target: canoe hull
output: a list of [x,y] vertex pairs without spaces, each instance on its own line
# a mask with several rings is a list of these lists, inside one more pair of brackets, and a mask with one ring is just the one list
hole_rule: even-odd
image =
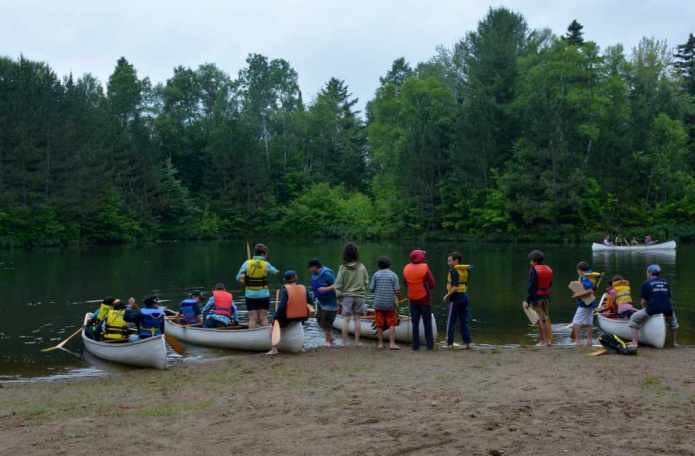
[[596,252],[601,251],[632,251],[636,252],[647,251],[665,251],[674,250],[678,247],[676,241],[671,241],[650,245],[622,246],[608,246],[598,243],[592,243],[592,251]]
[[[224,330],[212,328],[190,327],[183,326],[166,319],[165,324],[165,332],[184,342],[195,345],[218,348],[245,351],[267,351],[271,349],[271,326],[252,329]],[[281,341],[278,347],[281,352],[296,353],[302,350],[304,343],[304,333],[302,324],[297,322],[289,325],[282,332]]]
[[[649,318],[640,331],[640,344],[652,346],[658,348],[663,348],[666,341],[666,327],[663,315],[658,314]],[[602,315],[598,315],[598,325],[603,331],[610,334],[614,334],[626,340],[631,340],[632,336],[631,330],[628,325],[629,319],[616,319],[608,318]]]
[[[396,332],[395,337],[397,341],[405,343],[411,343],[413,339],[412,330],[412,325],[410,317],[405,316],[401,316],[401,320],[399,325],[395,327]],[[364,318],[360,320],[360,333],[361,337],[373,338],[377,338],[376,330],[373,326],[373,319],[368,319]],[[333,325],[334,328],[342,331],[342,327],[344,319],[343,315],[337,315]],[[435,317],[436,316],[432,315],[431,322],[434,340],[437,341],[437,329]],[[420,320],[420,343],[426,343],[424,331],[424,321]],[[349,334],[354,334],[354,320],[350,319],[348,328]],[[384,338],[387,340],[392,329],[384,331]]]
[[95,341],[87,337],[83,328],[82,335],[83,343],[86,351],[99,358],[108,361],[136,367],[163,369],[167,368],[167,351],[164,336],[153,337],[139,340],[135,342],[119,343],[110,343]]

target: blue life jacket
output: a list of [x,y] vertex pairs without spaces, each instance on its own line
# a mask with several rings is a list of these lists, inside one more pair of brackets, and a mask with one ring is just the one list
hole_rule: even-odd
[[315,296],[318,300],[336,296],[335,291],[324,293],[319,292],[319,288],[329,285],[326,283],[322,283],[322,277],[324,273],[329,272],[334,274],[330,268],[323,266],[318,273],[313,273],[311,279],[311,285]]
[[140,310],[141,316],[139,324],[139,335],[141,338],[161,335],[163,331],[163,326],[165,315],[163,311],[159,308],[142,308]]
[[197,299],[190,298],[183,300],[180,304],[180,312],[186,324],[191,324],[199,322],[197,317],[201,311],[196,312],[196,308],[199,309]]

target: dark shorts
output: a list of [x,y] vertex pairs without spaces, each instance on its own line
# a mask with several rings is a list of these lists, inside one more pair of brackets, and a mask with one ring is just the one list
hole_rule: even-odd
[[248,311],[265,310],[269,310],[270,306],[270,298],[269,297],[265,298],[246,298],[246,307]]
[[319,326],[323,329],[327,330],[332,329],[334,321],[336,317],[337,311],[333,311],[329,310],[319,309],[318,320]]

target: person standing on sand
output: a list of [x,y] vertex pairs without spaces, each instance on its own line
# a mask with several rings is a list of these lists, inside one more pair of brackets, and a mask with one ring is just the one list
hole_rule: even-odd
[[389,347],[392,351],[401,349],[395,342],[395,329],[398,319],[398,307],[396,303],[401,300],[399,281],[397,275],[390,269],[391,265],[391,260],[387,257],[383,256],[379,258],[377,263],[379,270],[372,276],[369,287],[374,294],[375,319],[378,341],[378,348],[383,349],[383,334],[384,330],[391,329],[389,336]]
[[245,285],[245,294],[249,329],[255,329],[258,322],[262,326],[268,326],[268,321],[267,314],[270,307],[270,292],[268,286],[268,278],[270,274],[277,274],[278,270],[267,260],[268,252],[268,248],[263,244],[255,244],[253,257],[243,263],[236,277],[238,281]]
[[433,350],[434,346],[432,327],[432,316],[431,293],[435,286],[434,278],[430,269],[426,262],[426,252],[422,250],[413,250],[410,254],[410,258],[411,262],[404,267],[403,274],[408,289],[407,294],[410,304],[413,340],[412,341],[412,351],[418,351],[420,346],[419,327],[422,318],[424,328],[427,347],[428,350]]
[[360,318],[366,310],[365,301],[366,293],[369,283],[369,277],[367,269],[359,260],[359,255],[357,246],[350,242],[345,247],[343,253],[343,263],[340,267],[336,279],[335,284],[331,286],[319,288],[319,292],[324,293],[335,291],[341,302],[341,308],[343,319],[342,333],[343,343],[347,345],[348,337],[349,319],[353,319],[355,328],[354,335],[354,342],[355,346],[361,346],[360,339]]
[[593,328],[593,312],[597,304],[594,292],[594,283],[589,279],[590,269],[588,263],[581,261],[576,266],[578,277],[578,282],[581,286],[582,290],[576,293],[571,296],[575,299],[577,307],[572,321],[573,331],[576,336],[575,345],[580,346],[581,330],[585,329],[587,336],[586,345],[590,347],[593,342],[592,332]]
[[336,279],[333,270],[328,267],[322,265],[318,258],[314,258],[308,262],[308,268],[311,273],[311,285],[313,290],[314,296],[318,302],[318,313],[317,320],[324,333],[325,340],[324,347],[334,347],[333,334],[333,324],[336,317],[337,309],[337,298],[335,290],[323,293],[320,290],[334,285]]
[[539,332],[539,341],[538,346],[548,346],[552,345],[552,328],[549,317],[550,293],[553,277],[553,270],[548,266],[544,264],[544,255],[542,251],[538,250],[534,250],[529,253],[530,266],[528,274],[528,293],[527,302],[537,313],[539,318],[537,323]]
[[469,302],[467,293],[468,279],[471,266],[467,265],[461,264],[462,258],[461,254],[457,252],[453,252],[448,255],[447,261],[449,268],[447,276],[447,292],[442,301],[448,305],[447,334],[447,348],[454,348],[454,343],[457,319],[460,323],[460,329],[465,349],[470,349],[471,339],[470,331],[468,326],[469,312]]
[[652,315],[663,314],[666,320],[667,326],[671,329],[673,337],[673,345],[677,346],[676,339],[678,323],[675,313],[672,306],[670,286],[667,281],[661,278],[661,267],[657,264],[652,264],[647,269],[647,274],[648,280],[643,283],[641,289],[641,304],[643,308],[634,313],[630,318],[629,326],[632,330],[633,338],[630,347],[637,347],[639,343],[639,333],[641,328]]

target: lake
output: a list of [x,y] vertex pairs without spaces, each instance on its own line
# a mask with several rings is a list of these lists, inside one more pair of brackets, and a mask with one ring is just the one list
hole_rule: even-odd
[[[124,299],[134,295],[140,303],[144,296],[153,293],[172,301],[166,305],[173,307],[193,289],[209,290],[216,282],[224,282],[235,295],[241,296],[241,286],[233,279],[246,255],[244,241],[224,242],[178,243],[138,247],[127,246],[57,249],[3,251],[0,255],[0,284],[2,319],[0,326],[0,381],[10,381],[31,378],[59,378],[63,376],[103,375],[103,368],[63,352],[41,353],[40,348],[56,344],[80,325],[85,312],[95,309],[99,305],[86,302],[112,295]],[[605,272],[607,276],[600,288],[604,289],[609,277],[619,273],[632,282],[635,300],[647,265],[656,262],[662,266],[664,277],[672,283],[674,300],[681,326],[679,341],[683,344],[695,343],[695,285],[688,279],[695,270],[695,246],[679,246],[677,253],[661,253],[613,252],[592,254],[590,246],[568,246],[432,243],[365,242],[360,245],[361,258],[371,273],[376,269],[376,259],[382,255],[389,255],[399,276],[411,249],[417,247],[427,250],[429,263],[438,281],[434,303],[441,339],[446,325],[446,308],[440,301],[446,280],[446,253],[457,248],[464,256],[464,262],[475,265],[470,280],[473,343],[487,345],[514,345],[535,343],[535,331],[529,327],[520,308],[520,301],[526,297],[528,253],[535,246],[546,253],[546,261],[555,271],[553,302],[551,315],[555,328],[561,328],[570,322],[575,308],[565,284],[576,278],[575,264],[581,260],[590,261],[595,271]],[[271,262],[281,270],[292,268],[300,272],[300,280],[308,285],[309,275],[305,267],[309,259],[316,256],[337,271],[343,243],[334,241],[305,242],[268,241]],[[322,340],[315,321],[307,322],[307,346],[319,346]],[[191,348],[187,356],[203,358],[225,354],[216,350]],[[569,344],[568,331],[560,331],[556,340],[561,344]],[[67,346],[80,355],[81,343],[77,338]],[[271,281],[274,289],[280,282],[277,276]]]

